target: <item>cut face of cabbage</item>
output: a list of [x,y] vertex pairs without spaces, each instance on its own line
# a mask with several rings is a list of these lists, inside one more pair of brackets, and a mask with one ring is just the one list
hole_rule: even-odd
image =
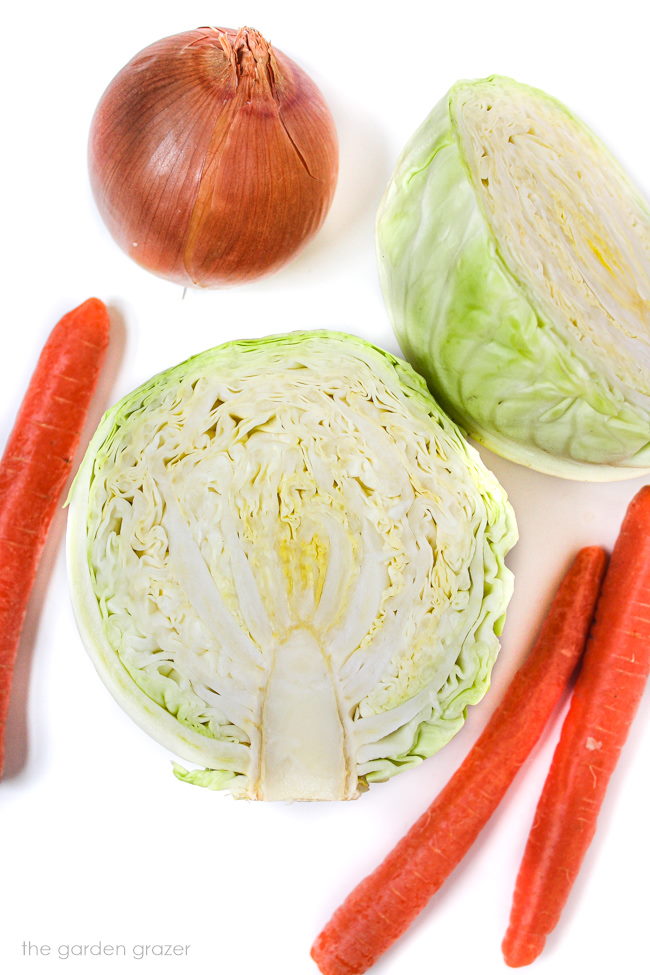
[[542,93],[502,77],[456,84],[415,135],[401,157],[378,214],[378,244],[384,293],[401,346],[442,404],[472,435],[500,454],[537,469],[569,477],[601,479],[636,476],[650,469],[650,211],[645,200],[600,141],[559,103]]
[[309,332],[220,346],[150,380],[107,413],[90,445],[72,490],[68,542],[70,576],[76,615],[85,644],[109,689],[137,722],[179,756],[207,768],[175,771],[184,780],[255,799],[341,799],[354,797],[370,781],[384,779],[438,750],[462,725],[467,705],[480,699],[487,688],[512,583],[503,558],[515,540],[514,519],[503,490],[430,397],[423,382],[405,363],[358,339],[340,333]]

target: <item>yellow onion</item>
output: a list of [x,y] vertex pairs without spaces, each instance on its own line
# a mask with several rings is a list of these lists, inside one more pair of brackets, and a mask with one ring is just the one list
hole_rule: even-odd
[[304,71],[252,29],[200,28],[160,40],[139,53],[118,73],[102,96],[92,121],[89,148],[91,184],[100,213],[118,244],[143,267],[180,284],[207,287],[251,280],[280,267],[319,229],[331,203],[338,170],[337,138],[333,120],[320,91]]

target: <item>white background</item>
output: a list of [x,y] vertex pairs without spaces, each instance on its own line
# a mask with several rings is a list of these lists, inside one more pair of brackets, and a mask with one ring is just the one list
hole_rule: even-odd
[[[157,371],[223,340],[295,329],[328,327],[352,331],[397,352],[377,286],[373,241],[373,214],[399,149],[453,80],[499,72],[547,89],[581,114],[609,142],[648,192],[648,14],[634,13],[637,4],[482,2],[409,3],[299,2],[70,2],[27,4],[2,17],[2,191],[4,275],[0,370],[0,435],[5,438],[43,340],[60,315],[94,293],[109,304],[115,326],[111,361],[94,414]],[[517,584],[491,692],[472,712],[462,733],[439,755],[349,804],[250,804],[176,782],[167,754],[124,716],[94,673],[77,635],[70,610],[62,545],[64,514],[57,517],[25,628],[15,682],[7,772],[0,786],[0,960],[3,972],[165,972],[308,975],[316,970],[308,955],[311,941],[343,896],[379,860],[440,789],[471,746],[528,646],[554,587],[577,547],[591,542],[611,545],[628,501],[642,481],[597,485],[564,482],[516,467],[484,452],[483,457],[506,485],[519,518],[521,541],[509,559]],[[334,205],[322,233],[294,263],[267,281],[221,292],[188,293],[139,269],[113,244],[95,211],[86,176],[85,149],[91,113],[106,83],[133,54],[159,37],[205,25],[255,26],[311,73],[331,104],[341,141],[341,177]],[[604,806],[599,831],[563,919],[536,968],[541,975],[585,970],[647,972],[646,949],[650,735],[646,696]],[[500,950],[518,863],[558,730],[557,720],[471,853],[406,937],[376,967],[377,973],[504,973]],[[189,958],[146,961],[23,959],[20,945],[25,939],[40,944],[173,942],[191,945]]]

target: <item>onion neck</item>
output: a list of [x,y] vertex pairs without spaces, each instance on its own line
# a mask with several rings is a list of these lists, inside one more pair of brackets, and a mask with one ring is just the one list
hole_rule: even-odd
[[221,47],[230,63],[235,80],[236,87],[245,86],[247,96],[257,95],[274,96],[277,79],[279,75],[278,65],[272,47],[259,32],[252,28],[244,27],[237,31],[235,37],[231,31],[219,30],[219,39]]

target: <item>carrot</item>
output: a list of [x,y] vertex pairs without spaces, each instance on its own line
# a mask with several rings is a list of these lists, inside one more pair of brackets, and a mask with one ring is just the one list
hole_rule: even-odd
[[5,732],[14,664],[29,597],[46,537],[69,473],[108,341],[109,321],[105,306],[97,298],[91,298],[62,318],[52,331],[43,349],[0,462],[0,775],[4,766]]
[[318,936],[311,953],[324,975],[360,975],[402,934],[465,855],[499,803],[518,770],[534,746],[567,685],[583,650],[607,557],[602,549],[594,547],[581,550],[561,583],[534,646],[510,684],[503,699],[467,758],[432,804],[376,870],[357,886]]
[[629,506],[616,543],[596,611],[596,620],[548,775],[538,805],[516,883],[509,926],[502,945],[505,962],[513,968],[529,964],[542,952],[547,936],[556,925],[596,829],[597,819],[607,788],[644,689],[650,668],[650,485],[638,492]]

